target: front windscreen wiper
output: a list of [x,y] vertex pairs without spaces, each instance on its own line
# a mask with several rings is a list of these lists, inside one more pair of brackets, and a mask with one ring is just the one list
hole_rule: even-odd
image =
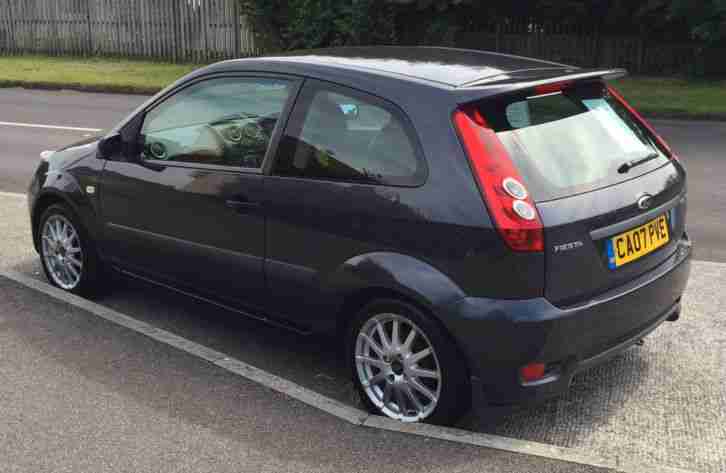
[[645,157],[637,160],[632,160],[625,163],[621,165],[618,169],[618,173],[623,174],[628,173],[632,169],[636,167],[646,163],[659,157],[661,155],[658,153],[652,153]]

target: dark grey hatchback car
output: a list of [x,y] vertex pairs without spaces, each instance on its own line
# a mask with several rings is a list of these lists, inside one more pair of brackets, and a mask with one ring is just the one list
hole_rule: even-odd
[[29,191],[34,242],[51,283],[84,296],[98,292],[110,270],[165,286],[243,314],[303,332],[327,332],[340,339],[355,384],[371,410],[401,421],[453,422],[473,404],[506,404],[540,399],[566,391],[574,374],[636,343],[665,320],[676,320],[690,269],[691,245],[685,231],[686,171],[661,137],[606,81],[625,75],[623,70],[594,70],[486,52],[438,48],[377,47],[336,49],[218,63],[188,75],[148,101],[108,134],[44,155]]

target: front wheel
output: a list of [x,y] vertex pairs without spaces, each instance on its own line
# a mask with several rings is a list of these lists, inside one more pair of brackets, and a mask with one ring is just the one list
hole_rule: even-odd
[[102,284],[103,275],[94,245],[75,215],[66,205],[57,204],[51,206],[43,212],[39,223],[40,253],[42,265],[47,278],[54,285],[66,291],[85,296],[93,296],[97,295]]
[[380,300],[367,305],[359,314],[352,326],[348,342],[348,353],[352,363],[353,380],[364,402],[371,412],[404,422],[416,422],[423,421],[440,424],[454,424],[470,406],[471,395],[465,363],[455,345],[434,320],[411,305],[396,301]]

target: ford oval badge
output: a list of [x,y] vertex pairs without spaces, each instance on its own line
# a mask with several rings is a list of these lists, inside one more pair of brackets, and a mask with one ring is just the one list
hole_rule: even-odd
[[638,198],[637,203],[638,207],[642,210],[645,210],[650,209],[653,203],[653,196],[649,194],[644,194]]

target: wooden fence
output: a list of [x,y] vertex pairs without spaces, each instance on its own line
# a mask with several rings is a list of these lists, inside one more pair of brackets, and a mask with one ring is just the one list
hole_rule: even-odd
[[39,53],[55,55],[103,55],[162,59],[180,62],[202,62],[261,54],[255,44],[253,32],[247,21],[240,15],[238,0],[0,0],[0,54]]
[[[181,62],[210,62],[215,60],[261,54],[250,25],[240,13],[238,0],[0,0],[0,54],[41,53],[56,55],[95,55],[152,58]],[[633,73],[666,74],[687,72],[702,45],[688,40],[687,32],[661,32],[659,36],[636,34],[629,30],[595,31],[591,25],[570,25],[525,18],[494,22],[476,31],[459,31],[453,30],[438,42],[454,46],[496,51],[551,60],[586,67],[615,66],[628,68]],[[428,34],[429,21],[423,18],[405,30],[400,40],[404,44],[419,44]],[[726,57],[726,51],[710,52],[713,58]],[[726,73],[726,63],[721,68]]]
[[456,46],[495,51],[518,55],[527,56],[584,67],[595,67],[610,66],[627,68],[631,73],[652,74],[667,74],[687,72],[689,66],[693,61],[701,45],[690,42],[652,41],[642,38],[630,36],[596,36],[524,34],[465,33],[459,36]]
[[534,57],[585,67],[595,67],[610,66],[627,68],[631,73],[652,74],[669,74],[686,72],[703,45],[697,42],[688,40],[684,35],[671,36],[635,35],[624,32],[600,32],[584,26],[551,24],[539,25],[517,23],[508,25],[497,25],[488,30],[472,32],[459,32],[454,39],[456,46],[495,51],[518,55]]

